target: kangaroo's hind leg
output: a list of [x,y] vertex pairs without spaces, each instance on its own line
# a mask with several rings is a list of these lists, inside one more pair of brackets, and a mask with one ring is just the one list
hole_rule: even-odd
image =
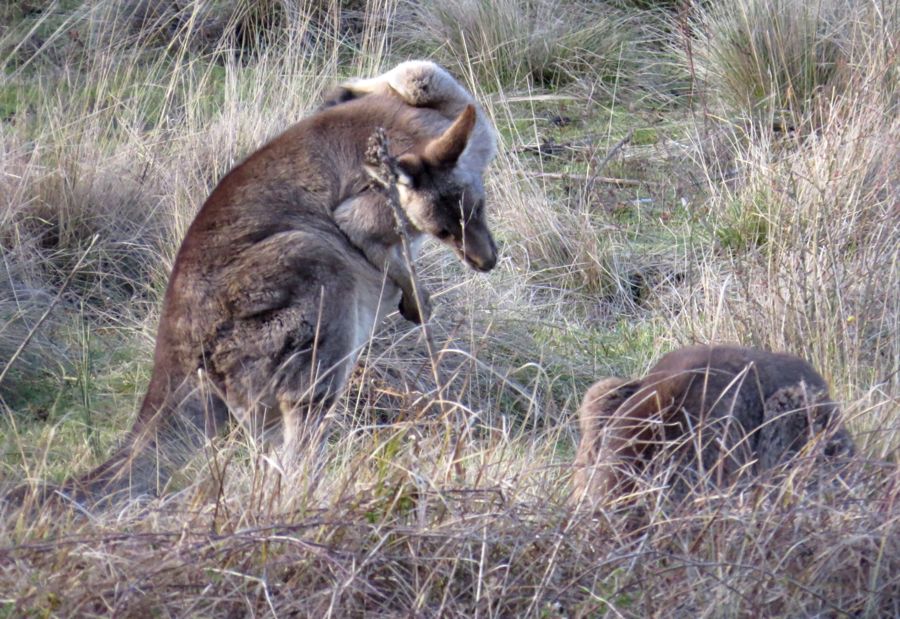
[[314,426],[321,421],[325,410],[345,386],[359,353],[361,331],[369,332],[378,312],[370,300],[363,299],[353,260],[362,261],[362,257],[348,251],[342,240],[298,231],[275,234],[259,244],[235,266],[225,293],[233,316],[231,323],[220,330],[210,359],[214,370],[222,379],[227,400],[233,411],[245,411],[244,423],[250,422],[263,429],[281,428],[271,434],[281,443],[293,442],[302,426]]

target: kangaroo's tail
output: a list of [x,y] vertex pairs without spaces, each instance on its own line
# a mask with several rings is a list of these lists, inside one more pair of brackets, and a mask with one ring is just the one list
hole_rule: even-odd
[[179,389],[177,394],[155,397],[152,382],[134,426],[110,458],[86,474],[71,477],[59,485],[20,486],[4,497],[4,502],[13,505],[22,505],[27,502],[39,505],[51,501],[60,503],[73,502],[88,508],[119,503],[126,500],[158,495],[174,476],[227,422],[228,415],[227,408],[220,398],[211,394],[201,395],[198,390]]
[[75,498],[96,502],[114,502],[118,500],[158,495],[164,489],[171,479],[227,423],[228,411],[224,401],[213,393],[201,393],[200,389],[183,387],[163,398],[155,397],[152,391],[147,394],[135,425],[120,448],[106,461],[85,475],[69,480],[61,491],[70,490]]

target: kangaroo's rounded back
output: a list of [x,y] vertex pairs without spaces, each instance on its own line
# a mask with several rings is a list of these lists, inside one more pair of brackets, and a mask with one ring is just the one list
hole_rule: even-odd
[[643,378],[632,380],[609,378],[598,381],[586,394],[578,414],[582,434],[575,462],[573,501],[599,500],[629,493],[634,487],[633,480],[657,455],[665,457],[664,466],[676,465],[675,481],[686,489],[705,484],[720,486],[747,474],[758,474],[790,461],[813,437],[822,436],[827,441],[823,453],[828,458],[852,454],[856,448],[840,421],[840,413],[830,399],[826,382],[810,364],[796,356],[734,346],[695,346],[676,350],[664,356]]

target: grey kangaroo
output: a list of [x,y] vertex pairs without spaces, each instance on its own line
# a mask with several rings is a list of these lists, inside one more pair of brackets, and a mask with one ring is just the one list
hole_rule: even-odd
[[394,308],[416,323],[427,319],[427,303],[416,304],[411,280],[400,252],[400,239],[391,209],[373,182],[365,160],[368,139],[382,127],[390,141],[402,209],[412,224],[413,248],[426,234],[439,238],[478,271],[492,270],[497,260],[496,246],[486,223],[483,176],[496,148],[492,129],[470,94],[442,69],[430,62],[410,62],[376,78],[346,83],[328,106],[285,131],[229,172],[206,200],[186,234],[176,258],[164,298],[150,383],[135,423],[120,449],[100,467],[63,485],[64,494],[90,500],[119,494],[152,494],[163,488],[174,472],[228,421],[230,416],[277,442],[290,446],[298,430],[339,395],[374,327]]
[[854,443],[841,423],[839,410],[829,397],[827,384],[809,363],[793,355],[722,345],[685,347],[663,356],[644,378],[629,381],[617,378],[600,379],[587,392],[579,412],[581,438],[575,461],[573,501],[595,501],[626,494],[633,488],[633,474],[642,471],[654,456],[664,450],[696,479],[719,485],[732,482],[742,473],[767,471],[790,460],[816,436],[824,439],[823,455],[831,459],[855,453]]

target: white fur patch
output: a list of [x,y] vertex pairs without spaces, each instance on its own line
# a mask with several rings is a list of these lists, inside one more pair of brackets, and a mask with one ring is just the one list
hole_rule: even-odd
[[483,111],[474,98],[448,71],[433,62],[425,60],[411,60],[401,63],[384,74],[370,78],[351,80],[343,84],[344,88],[360,95],[393,92],[411,106],[434,108],[449,120],[453,120],[470,104],[475,105],[477,117],[473,133],[458,163],[458,168],[464,179],[480,177],[496,155],[496,132]]

